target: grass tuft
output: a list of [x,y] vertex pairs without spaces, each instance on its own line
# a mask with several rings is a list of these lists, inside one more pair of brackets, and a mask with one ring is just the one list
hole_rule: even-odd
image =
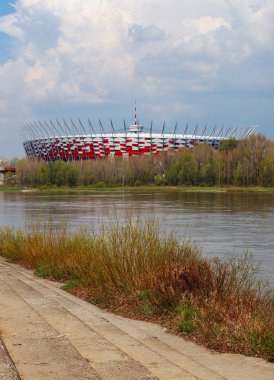
[[69,282],[62,286],[62,289],[65,290],[69,290],[73,289],[78,288],[81,286],[81,282],[77,279],[73,279],[69,280]]
[[181,322],[177,324],[177,327],[180,331],[188,333],[192,333],[194,330],[193,322],[191,321],[181,321]]

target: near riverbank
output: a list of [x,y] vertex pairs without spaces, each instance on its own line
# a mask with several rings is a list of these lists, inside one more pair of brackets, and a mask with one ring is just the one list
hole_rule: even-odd
[[[127,380],[155,379],[162,380],[197,380],[233,380],[237,379],[246,380],[253,378],[257,380],[269,380],[273,378],[274,366],[261,359],[237,355],[213,353],[180,337],[170,335],[161,327],[151,323],[131,320],[114,315],[61,290],[59,283],[35,277],[30,271],[0,258],[0,281],[1,327],[5,344],[21,378],[45,380],[51,379],[82,380],[108,380],[112,379]],[[4,376],[5,380],[17,380],[17,378]]]
[[273,361],[274,344],[272,323],[273,319],[273,293],[264,283],[256,278],[256,266],[249,255],[224,260],[204,258],[196,245],[190,242],[181,243],[172,233],[164,236],[155,222],[133,222],[129,220],[125,225],[106,228],[102,227],[99,233],[84,229],[70,233],[65,226],[58,228],[54,225],[34,227],[27,230],[4,228],[0,229],[0,254],[35,270],[38,276],[57,279],[65,282],[64,288],[82,298],[99,306],[133,318],[155,321],[165,326],[175,333],[214,349],[224,352],[234,352],[257,356]]

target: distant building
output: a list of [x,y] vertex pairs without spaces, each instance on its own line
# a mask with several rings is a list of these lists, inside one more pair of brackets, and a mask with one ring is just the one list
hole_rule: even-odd
[[151,126],[148,131],[144,131],[144,127],[137,122],[136,113],[135,115],[135,123],[127,127],[124,125],[123,131],[115,131],[111,121],[111,133],[105,133],[102,123],[99,120],[101,132],[96,134],[93,127],[89,119],[86,127],[80,120],[77,126],[72,120],[69,124],[65,121],[62,123],[58,122],[33,123],[25,126],[22,130],[22,134],[24,138],[24,148],[28,157],[33,158],[42,159],[47,161],[64,160],[64,161],[94,159],[115,156],[123,156],[121,157],[155,154],[154,155],[172,150],[177,150],[183,147],[188,147],[190,148],[199,143],[206,143],[212,146],[218,146],[221,141],[231,138],[241,139],[255,132],[258,127],[240,128],[235,128],[217,127],[211,128],[205,127],[199,134],[196,126],[191,134],[186,126],[183,133],[177,133],[177,125],[172,133],[165,133],[165,124],[163,125],[161,133],[154,133]]

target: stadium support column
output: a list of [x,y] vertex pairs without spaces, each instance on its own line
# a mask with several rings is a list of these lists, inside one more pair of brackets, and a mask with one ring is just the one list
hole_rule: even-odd
[[195,144],[196,136],[198,129],[198,123],[197,123],[193,132],[192,136],[193,142],[194,144],[193,145]]
[[49,151],[50,152],[51,150],[53,157],[54,161],[55,160],[54,156],[54,152],[53,152],[51,140],[50,136],[49,129],[46,129],[43,124],[39,121],[38,122],[39,124],[44,131],[47,137],[46,136],[47,140],[47,149],[49,160],[50,161],[51,159]]
[[152,135],[153,125],[153,121],[151,121],[150,130],[150,153],[152,153],[152,146],[153,140]]
[[125,136],[124,140],[125,148],[126,158],[128,154],[127,143],[127,131],[126,122],[124,119],[124,128]]
[[39,126],[35,121],[34,123],[39,130],[40,130],[41,134],[42,137],[44,142],[44,145],[46,152],[47,157],[46,161],[50,161],[50,156],[49,152],[50,148],[50,143],[48,139],[48,135],[47,131],[43,128],[40,129],[39,125],[41,126],[40,120],[39,122],[38,120]]
[[[79,141],[78,148],[78,157],[79,155],[79,146],[83,147],[82,146],[82,142],[84,144],[84,148],[85,148],[85,142],[83,142],[84,141],[80,138],[82,137],[77,128],[75,124],[71,118],[71,124],[78,134]],[[84,149],[85,151],[85,159],[87,159],[87,157],[86,150]],[[82,151],[82,148],[80,152],[80,153],[84,153]],[[82,154],[80,156],[82,162]],[[77,143],[77,140],[76,141]]]
[[205,136],[207,129],[207,125],[206,125],[201,135],[202,140],[201,138],[202,142],[204,142],[205,138]]
[[[56,122],[59,127],[59,128],[61,132],[61,138],[63,133],[63,137],[67,139],[68,137],[67,133],[66,132],[63,128],[61,124],[58,120],[57,118],[56,121]],[[57,133],[57,135],[55,139],[55,144],[57,145],[57,149],[59,152],[58,154],[60,155],[60,150],[58,148],[58,144],[56,144],[58,136],[59,134],[60,136],[60,133],[55,125],[51,120],[50,122],[54,129]],[[64,143],[63,145],[63,146],[65,161],[68,161],[67,155],[64,147]]]
[[[31,133],[28,125],[25,125],[23,129],[24,133],[25,133],[26,137],[28,140],[26,143],[27,148],[28,152],[30,152],[31,157],[34,159],[36,158],[35,152],[33,144],[31,140],[32,140],[32,133]],[[29,158],[29,154],[27,154],[28,156]],[[24,145],[25,147],[25,144]],[[25,149],[26,151],[26,148]]]
[[36,122],[33,123],[35,124],[31,124],[32,128],[36,131],[38,130],[38,135],[39,137],[39,132],[41,137],[39,138],[37,144],[38,142],[38,147],[41,153],[41,148],[43,148],[42,151],[43,155],[43,159],[47,161],[49,161],[49,154],[47,148],[48,141],[42,130],[40,128]]
[[104,137],[102,137],[106,134],[105,133],[101,120],[99,118],[99,122],[101,133],[101,140],[103,147],[104,157],[106,157],[106,151],[104,141]]
[[165,126],[165,122],[164,120],[162,131],[162,138],[161,136],[162,140],[162,153],[164,149],[164,136]]
[[[113,123],[111,118],[110,121],[112,132],[112,148],[114,151],[114,155],[116,155],[116,148],[115,150],[116,146],[115,148],[114,134],[115,132]],[[109,149],[110,147],[110,142],[109,144]],[[121,144],[120,146],[120,151],[121,149]]]
[[34,132],[32,126],[30,124],[26,124],[26,127],[30,141],[29,143],[32,154],[32,158],[35,159],[37,159],[38,158],[36,152],[36,144],[37,136]]
[[188,127],[188,122],[187,124],[184,131],[183,136],[183,141],[184,139],[183,144],[183,146],[187,147],[185,146],[187,146],[186,139]]
[[231,129],[231,125],[227,130],[224,136],[224,138],[228,138],[227,137]]
[[229,138],[235,138],[236,135],[238,130],[238,127],[235,127],[231,134],[230,133]]
[[96,159],[96,150],[95,148],[93,136],[95,133],[93,126],[90,120],[91,119],[88,119],[89,127],[90,125],[91,134],[91,138],[93,147],[94,155],[95,161]]
[[65,119],[63,119],[64,124],[67,129],[69,133],[71,133],[72,138],[74,139],[73,142],[73,149],[74,147],[72,154],[72,155],[75,162],[75,150],[77,150],[77,155],[79,159],[79,154],[76,137],[77,136],[74,130],[71,131],[71,130]]
[[218,134],[217,138],[218,136],[218,139],[222,139],[224,135],[224,130],[225,126],[223,125],[222,125],[219,130]]
[[176,147],[176,136],[177,126],[177,122],[176,122],[173,134],[173,148],[175,151]]
[[257,132],[257,131],[259,127],[259,125],[258,127],[257,125],[252,127],[246,132],[245,136],[246,138]]
[[[80,150],[81,144],[80,146],[81,142],[81,135],[77,128],[72,119],[69,121],[71,121],[72,129],[76,132],[75,137],[76,144],[77,148],[78,160],[79,158],[82,162],[83,157],[82,156],[83,153],[81,148]],[[77,139],[77,135],[78,137],[78,142]]]
[[85,136],[87,137],[84,137],[84,146],[86,159],[90,158],[89,157],[87,151],[87,149],[88,145],[86,140],[88,136],[87,135],[87,133],[82,122],[81,121],[79,117],[78,121],[79,119],[79,124],[84,132],[84,136]]
[[218,140],[222,138],[223,136],[224,126],[222,126],[219,131],[217,138]]
[[[212,129],[209,135],[209,143],[210,141],[211,136],[212,137],[215,132],[216,128],[216,124]],[[213,141],[211,138],[211,146],[213,146]]]

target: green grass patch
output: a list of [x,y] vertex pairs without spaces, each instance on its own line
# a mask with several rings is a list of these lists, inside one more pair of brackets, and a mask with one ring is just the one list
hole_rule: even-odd
[[19,191],[26,190],[26,188],[24,187],[12,187],[0,186],[0,191],[9,191],[7,192],[15,191]]
[[75,277],[75,273],[69,268],[64,265],[59,264],[43,264],[45,263],[38,265],[35,270],[35,274],[39,277],[43,277],[44,278],[48,277],[52,277],[56,279],[57,280],[63,280],[61,281],[72,279],[69,281],[76,281]]
[[181,332],[192,333],[194,330],[193,322],[191,321],[181,321],[181,322],[177,324],[178,331],[179,329]]
[[69,281],[69,282],[62,286],[62,289],[67,291],[72,289],[79,288],[81,286],[81,282],[77,279],[72,279],[70,280]]
[[197,315],[197,311],[195,307],[193,307],[193,305],[189,304],[191,305],[179,305],[176,309],[176,311],[178,314],[183,316],[184,320],[191,320]]
[[179,305],[175,310],[178,315],[183,318],[183,320],[177,324],[177,329],[180,331],[188,333],[192,333],[194,330],[194,321],[193,321],[197,315],[197,310],[193,305],[189,304],[185,305]]
[[274,356],[274,343],[273,326],[269,326],[269,331],[261,333],[263,332],[256,330],[249,334],[249,341],[254,352],[262,353],[266,356],[269,361],[273,362]]
[[149,290],[144,290],[139,293],[138,296],[140,303],[139,310],[140,308],[141,313],[145,315],[146,316],[152,316],[156,314],[157,313],[157,309],[155,304],[153,300],[153,295],[151,291]]
[[40,187],[39,190],[45,192],[52,191],[58,193],[64,193],[78,191],[111,191],[122,191],[131,192],[129,191],[138,192],[142,191],[151,192],[237,192],[274,193],[274,187],[247,187],[225,186],[220,187],[212,186],[214,187],[202,186],[171,186],[167,185],[163,186],[151,185],[126,186],[121,186],[109,185],[99,182],[92,185],[83,186],[67,187],[58,187],[54,186],[44,187],[45,188]]

